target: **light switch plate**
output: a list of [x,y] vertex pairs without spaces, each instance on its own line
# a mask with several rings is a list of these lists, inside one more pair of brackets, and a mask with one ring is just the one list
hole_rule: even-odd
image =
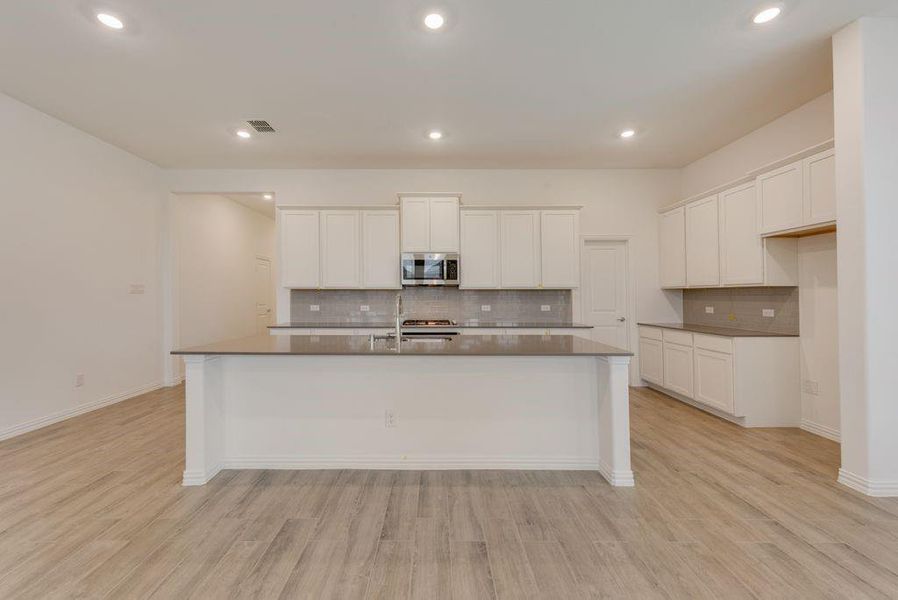
[[775,317],[775,309],[771,309],[767,308],[769,309],[762,309],[762,316],[771,318]]
[[309,308],[310,311],[315,312],[319,312],[320,310],[320,305],[310,305]]
[[129,294],[136,295],[140,295],[145,293],[145,284],[130,284],[129,289]]
[[370,306],[368,305],[361,305],[360,307],[360,311],[363,312],[369,312],[370,308]]
[[542,312],[550,312],[551,310],[551,306],[549,305],[541,305],[540,309],[541,309]]
[[484,312],[490,312],[491,310],[491,305],[481,305],[481,311]]
[[705,306],[705,313],[708,314],[714,314],[714,306]]

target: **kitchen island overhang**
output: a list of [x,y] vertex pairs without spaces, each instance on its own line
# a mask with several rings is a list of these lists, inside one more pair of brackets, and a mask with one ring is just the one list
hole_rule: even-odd
[[204,485],[223,469],[307,469],[326,468],[425,469],[596,469],[614,486],[634,485],[630,462],[628,352],[572,336],[460,336],[448,342],[402,342],[397,352],[394,341],[373,341],[365,336],[261,336],[172,352],[183,356],[186,366],[186,457],[183,485]]

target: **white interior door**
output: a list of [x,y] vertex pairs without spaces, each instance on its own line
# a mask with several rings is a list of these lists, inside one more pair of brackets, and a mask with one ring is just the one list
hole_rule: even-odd
[[271,323],[272,310],[271,303],[272,294],[271,271],[271,263],[270,259],[263,257],[256,257],[255,271],[256,324],[257,333],[264,334],[268,332],[267,328]]
[[593,326],[592,339],[618,348],[629,349],[629,315],[627,243],[622,241],[587,241],[584,246],[582,263],[583,271],[583,317],[586,323]]

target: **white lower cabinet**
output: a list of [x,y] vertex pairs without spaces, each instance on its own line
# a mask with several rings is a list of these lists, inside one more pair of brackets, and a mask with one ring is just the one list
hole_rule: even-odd
[[715,336],[657,327],[639,326],[639,361],[641,378],[650,386],[747,427],[794,427],[799,425],[801,408],[799,353],[799,337],[735,337]]
[[663,375],[664,387],[688,397],[692,397],[694,372],[693,363],[693,347],[665,341],[663,345]]
[[733,382],[734,369],[732,355],[696,348],[694,352],[694,382],[695,400],[727,413],[735,414]]

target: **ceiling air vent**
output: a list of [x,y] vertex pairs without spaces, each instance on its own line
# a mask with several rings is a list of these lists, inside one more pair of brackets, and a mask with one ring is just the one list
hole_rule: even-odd
[[271,126],[269,122],[265,120],[248,120],[247,123],[254,128],[256,132],[263,133],[270,133],[275,132],[275,129]]

